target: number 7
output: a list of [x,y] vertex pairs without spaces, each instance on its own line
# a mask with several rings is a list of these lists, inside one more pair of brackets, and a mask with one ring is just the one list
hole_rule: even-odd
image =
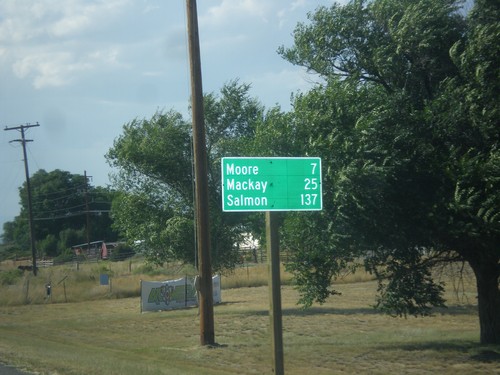
[[315,172],[317,166],[317,163],[311,163],[312,169],[312,173],[314,176]]

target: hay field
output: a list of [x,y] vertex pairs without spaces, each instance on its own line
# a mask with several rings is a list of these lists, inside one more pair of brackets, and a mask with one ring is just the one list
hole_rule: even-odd
[[[268,313],[269,303],[268,288],[263,286],[226,289],[222,291],[223,303],[215,307],[215,334],[218,347],[211,348],[199,346],[199,321],[196,308],[166,312],[140,314],[139,298],[108,299],[80,302],[33,304],[0,307],[0,360],[40,374],[208,374],[272,374],[272,366]],[[469,281],[457,283],[453,278],[449,285],[458,284],[461,289],[450,287],[447,292],[450,308],[436,312],[432,318],[393,319],[372,309],[376,287],[375,281],[344,282],[335,286],[343,295],[332,298],[324,305],[305,310],[296,305],[298,294],[289,284],[282,287],[284,355],[286,374],[385,374],[500,374],[500,348],[479,346],[479,329],[473,289]],[[251,278],[253,272],[262,272],[255,268],[246,270],[238,277]]]

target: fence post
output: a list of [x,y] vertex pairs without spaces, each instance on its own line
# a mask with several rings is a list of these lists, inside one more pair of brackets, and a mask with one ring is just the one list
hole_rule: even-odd
[[184,291],[185,307],[187,307],[187,287],[188,281],[187,283],[188,277],[186,274],[185,278]]
[[25,304],[28,304],[29,302],[29,284],[30,280],[28,277],[27,282],[26,289],[25,300]]
[[142,297],[142,289],[143,291],[142,284],[142,278],[140,281],[140,309],[141,315],[143,311],[142,308],[143,304]]

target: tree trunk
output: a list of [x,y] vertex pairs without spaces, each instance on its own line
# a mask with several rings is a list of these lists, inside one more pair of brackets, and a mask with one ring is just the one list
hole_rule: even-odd
[[500,293],[498,281],[499,281],[499,265],[497,260],[491,262],[491,259],[483,259],[483,261],[471,265],[475,273],[478,293],[478,308],[480,327],[480,344],[500,344]]

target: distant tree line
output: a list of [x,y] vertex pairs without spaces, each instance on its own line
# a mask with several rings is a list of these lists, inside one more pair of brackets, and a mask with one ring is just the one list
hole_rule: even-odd
[[[49,172],[39,169],[30,179],[36,248],[39,256],[56,257],[69,250],[73,245],[86,242],[88,233],[91,240],[102,239],[114,242],[117,238],[117,232],[113,229],[110,214],[111,203],[116,193],[108,188],[92,186],[83,175],[73,174],[66,171],[56,170]],[[19,188],[21,210],[19,215],[15,217],[13,221],[5,223],[3,229],[3,242],[10,245],[10,252],[20,255],[30,247],[27,194],[26,182]],[[87,233],[87,215],[89,224]]]

